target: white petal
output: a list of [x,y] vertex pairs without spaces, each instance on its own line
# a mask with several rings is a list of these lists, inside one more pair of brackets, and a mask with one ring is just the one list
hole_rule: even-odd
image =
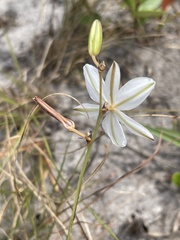
[[109,70],[106,76],[105,82],[106,88],[106,90],[108,101],[110,104],[111,105],[113,105],[114,101],[116,98],[116,96],[118,92],[120,84],[120,69],[118,64],[114,61]]
[[95,104],[91,104],[85,103],[83,104],[78,106],[73,109],[85,115],[88,115],[90,117],[97,117],[99,112],[99,105]]
[[111,140],[113,144],[123,147],[125,147],[127,143],[123,130],[121,125],[114,114],[108,111],[105,117],[102,122],[102,126],[104,130],[104,132],[108,135]]
[[120,122],[123,123],[130,132],[139,136],[147,137],[148,138],[152,140],[154,140],[154,138],[152,134],[150,133],[148,129],[147,129],[143,126],[131,118],[124,114],[124,113],[117,110],[115,112],[116,116],[117,115]]
[[145,77],[138,77],[140,78],[135,78],[126,83],[118,92],[118,95],[116,99],[116,103],[115,107],[116,107],[120,110],[129,110],[133,109],[142,103],[147,97],[153,89],[155,86],[155,82],[153,79]]
[[[94,66],[87,64],[83,67],[84,74],[86,85],[87,90],[92,100],[93,100],[98,103],[99,101],[99,95],[100,87],[99,82],[100,82],[99,78],[99,74],[98,70]],[[105,83],[103,79],[102,80],[102,96],[103,102],[106,102],[107,100],[105,96]]]

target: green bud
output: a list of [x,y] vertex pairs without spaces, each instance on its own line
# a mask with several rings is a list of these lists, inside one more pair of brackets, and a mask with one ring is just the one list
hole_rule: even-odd
[[102,26],[100,21],[98,20],[94,20],[94,21],[91,27],[89,35],[88,44],[88,49],[90,56],[97,56],[99,53],[101,49],[102,41]]

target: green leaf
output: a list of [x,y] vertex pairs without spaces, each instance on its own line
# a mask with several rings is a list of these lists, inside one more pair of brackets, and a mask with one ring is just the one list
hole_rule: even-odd
[[179,147],[180,147],[180,132],[177,131],[164,128],[156,128],[148,127],[147,125],[147,129],[153,134],[159,137],[161,136],[162,138],[163,139]]
[[147,0],[145,1],[141,4],[140,5],[138,8],[138,10],[139,12],[144,11],[144,12],[147,11],[152,11],[157,9],[161,4],[162,0]]
[[176,172],[172,175],[172,179],[171,179],[173,184],[178,187],[180,187],[180,172]]
[[134,0],[124,0],[124,1],[126,4],[130,9],[130,10],[134,12],[136,9],[136,1]]
[[156,17],[160,17],[165,13],[163,11],[157,10],[155,11],[148,11],[134,12],[133,15],[134,17],[139,18],[143,18]]

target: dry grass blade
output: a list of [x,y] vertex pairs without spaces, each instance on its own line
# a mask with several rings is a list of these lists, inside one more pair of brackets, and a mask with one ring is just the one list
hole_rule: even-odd
[[85,188],[85,187],[90,180],[95,176],[105,163],[107,159],[108,155],[108,150],[106,145],[105,148],[105,157],[103,159],[94,170],[88,178],[84,181],[82,185],[82,189]]
[[2,220],[4,214],[6,214],[6,210],[8,206],[9,203],[13,197],[11,194],[6,200],[4,204],[1,206],[0,215],[0,224]]
[[139,171],[151,162],[157,154],[159,152],[161,144],[161,137],[155,151],[154,152],[149,158],[145,160],[136,167],[130,171],[126,173],[122,176],[120,177],[116,180],[110,184],[96,191],[96,193],[100,191],[100,192],[105,190],[106,191],[113,186],[124,179],[135,173]]
[[82,199],[81,201],[83,201],[94,195],[101,193],[96,199],[97,201],[97,198],[100,198],[100,195],[105,193],[109,189],[115,185],[119,182],[133,174],[139,171],[147,165],[152,161],[159,151],[160,150],[161,142],[162,138],[161,140],[161,137],[155,151],[154,152],[151,156],[142,162],[136,167],[134,168],[130,171],[124,174],[117,179],[111,183],[99,189],[98,189],[91,194]]
[[32,183],[27,177],[24,173],[24,172],[20,166],[18,162],[16,162],[16,166],[19,171],[20,175],[21,175],[21,179],[26,186],[30,189],[37,198],[43,205],[50,215],[55,221],[63,230],[65,234],[67,234],[67,230],[63,223],[60,220],[56,215],[56,213],[51,209],[55,207],[56,206],[51,206],[50,208],[49,204],[52,205],[53,205],[53,201],[52,201],[42,194],[39,191]]

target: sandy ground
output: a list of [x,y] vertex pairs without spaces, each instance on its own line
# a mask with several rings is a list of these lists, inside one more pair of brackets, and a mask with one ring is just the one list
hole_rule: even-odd
[[[120,239],[126,240],[137,239],[159,239],[180,240],[180,194],[179,189],[172,185],[170,181],[170,177],[172,173],[180,169],[180,152],[179,148],[170,143],[162,141],[159,153],[155,156],[153,161],[142,170],[118,183],[102,195],[92,206],[95,212],[110,226]],[[179,115],[180,89],[179,79],[180,73],[180,40],[179,31],[180,21],[178,20],[174,23],[170,23],[164,28],[161,38],[150,40],[150,44],[146,44],[138,42],[134,39],[124,39],[119,35],[119,45],[109,47],[100,57],[105,60],[108,68],[113,60],[120,64],[123,83],[132,78],[149,74],[157,83],[155,89],[147,100],[143,103],[142,107],[138,108],[139,112],[149,109],[165,112],[171,114]],[[27,51],[36,37],[44,33],[47,29],[47,23],[51,15],[52,4],[43,2],[38,4],[33,0],[23,1],[23,4],[18,1],[12,0],[6,1],[1,0],[0,17],[5,20],[11,16],[13,24],[5,30],[0,28],[0,65],[2,69],[9,64],[12,64],[10,52],[10,42],[16,54],[19,56]],[[86,196],[92,192],[110,183],[133,168],[153,154],[157,146],[159,140],[156,136],[154,142],[132,135],[126,131],[128,142],[127,148],[120,148],[113,146],[108,138],[104,136],[96,143],[93,149],[91,163],[86,176],[95,169],[97,165],[103,158],[105,154],[105,144],[108,149],[108,157],[103,167],[94,177],[91,184],[83,192],[82,196]],[[54,87],[56,92],[65,92],[71,94],[82,102],[90,102],[90,100],[83,83],[78,85],[69,83],[67,80]],[[60,165],[62,161],[61,153],[69,140],[71,134],[67,134],[63,129],[58,127],[52,134],[53,140],[51,144],[53,148],[56,160]],[[146,125],[172,128],[173,124],[171,118],[153,117],[135,117],[136,120]],[[73,118],[78,128],[85,132],[89,129],[93,129],[93,121],[73,113]],[[67,178],[76,164],[81,154],[80,150],[76,155],[72,154],[68,155],[64,168]],[[94,240],[101,232],[101,228],[93,225],[93,217],[85,210],[84,216],[92,226],[92,234]],[[83,145],[83,141],[74,135],[71,140],[70,151]],[[71,100],[64,100],[59,109],[63,111],[76,105]],[[62,20],[62,6],[56,7],[55,25]],[[0,73],[0,84],[4,87],[10,87],[11,83]],[[106,235],[102,239],[113,239]],[[114,14],[121,14],[112,9]],[[133,117],[133,112],[128,114]],[[175,7],[180,7],[178,3]],[[112,19],[112,21],[121,21]]]

